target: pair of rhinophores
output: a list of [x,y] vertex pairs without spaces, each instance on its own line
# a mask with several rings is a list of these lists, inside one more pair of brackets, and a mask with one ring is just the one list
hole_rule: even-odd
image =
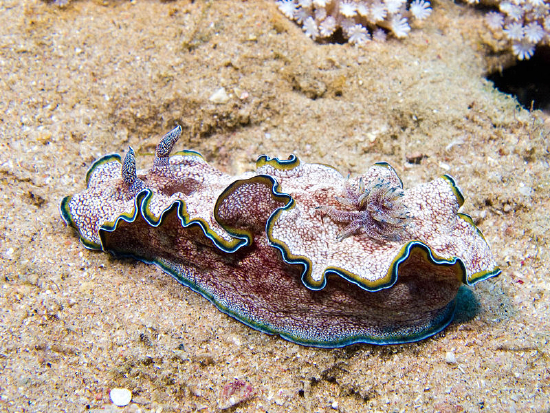
[[[360,177],[358,191],[347,183],[345,187],[345,197],[334,197],[341,204],[350,208],[347,211],[328,206],[320,206],[316,208],[336,221],[348,224],[342,232],[337,237],[338,241],[357,233],[363,233],[372,238],[382,241],[389,239],[400,239],[399,234],[409,221],[410,217],[407,208],[399,200],[404,194],[402,188],[392,185],[391,181],[376,180],[366,189],[364,180]],[[122,165],[121,174],[122,178],[127,185],[130,193],[136,193],[145,187],[143,183],[137,176],[134,150],[130,147]],[[153,168],[169,166],[169,156],[181,133],[181,127],[178,126],[163,137],[156,150],[156,155]]]
[[469,216],[458,212],[464,199],[454,180],[448,175],[406,190],[393,168],[388,163],[377,163],[360,176],[345,178],[330,166],[302,163],[292,155],[287,161],[261,155],[256,164],[256,171],[230,176],[210,166],[199,153],[187,150],[170,154],[182,131],[177,127],[163,137],[157,148],[152,168],[137,170],[134,152],[130,148],[123,161],[119,155],[108,155],[95,162],[87,174],[87,189],[61,201],[61,216],[78,231],[85,246],[157,265],[180,282],[208,299],[222,311],[254,328],[300,344],[321,347],[339,347],[354,343],[393,344],[420,340],[443,330],[453,319],[458,289],[464,284],[470,285],[500,273],[486,241]]

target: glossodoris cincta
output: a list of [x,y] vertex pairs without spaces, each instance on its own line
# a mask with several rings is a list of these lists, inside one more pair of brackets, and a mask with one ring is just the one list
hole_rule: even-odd
[[87,174],[87,190],[63,199],[60,209],[62,218],[79,232],[82,243],[88,248],[110,252],[117,256],[134,258],[160,267],[181,283],[204,296],[223,312],[256,329],[303,345],[323,347],[338,347],[356,343],[391,344],[417,341],[435,334],[445,328],[453,319],[458,289],[463,284],[470,285],[500,273],[486,241],[469,216],[458,212],[464,197],[449,175],[406,190],[393,168],[388,163],[377,163],[364,174],[354,178],[346,178],[330,166],[302,163],[294,156],[286,161],[260,156],[256,171],[232,177],[210,166],[197,151],[184,151],[169,155],[182,130],[179,126],[164,136],[157,148],[153,167],[137,171],[134,153],[130,148],[123,161],[119,155],[108,155],[95,162]]

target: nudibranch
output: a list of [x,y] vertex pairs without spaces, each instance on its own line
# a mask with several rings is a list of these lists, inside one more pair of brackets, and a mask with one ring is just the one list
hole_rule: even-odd
[[450,323],[454,314],[458,289],[463,284],[471,285],[500,273],[486,241],[470,217],[459,212],[464,199],[454,180],[448,175],[406,190],[394,169],[388,163],[376,163],[364,175],[347,179],[330,166],[302,163],[293,155],[286,161],[262,156],[258,159],[256,171],[234,176],[223,173],[208,164],[199,153],[188,150],[170,155],[182,130],[178,126],[161,139],[151,169],[137,170],[134,151],[130,148],[122,161],[120,155],[108,155],[95,162],[87,174],[87,190],[62,200],[60,208],[62,219],[78,231],[85,247],[157,265],[181,283],[204,296],[223,312],[256,329],[303,345],[323,347],[338,347],[356,343],[391,344],[417,341],[438,333]]

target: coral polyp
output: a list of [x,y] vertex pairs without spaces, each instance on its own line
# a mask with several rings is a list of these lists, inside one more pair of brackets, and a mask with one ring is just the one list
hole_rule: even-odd
[[378,40],[385,39],[386,33],[390,33],[397,38],[407,37],[410,30],[409,19],[420,21],[426,19],[432,11],[429,1],[421,0],[414,0],[410,4],[404,0],[277,0],[278,8],[285,16],[301,25],[306,35],[314,40],[325,40],[333,36],[340,28],[342,34],[351,44],[360,45],[368,43],[371,39]]

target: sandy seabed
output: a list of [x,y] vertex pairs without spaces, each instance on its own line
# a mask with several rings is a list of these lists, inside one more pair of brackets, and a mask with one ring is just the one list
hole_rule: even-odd
[[[483,78],[490,63],[481,13],[445,0],[435,2],[433,15],[406,39],[358,48],[345,44],[316,45],[294,24],[284,18],[271,1],[75,1],[62,8],[38,0],[0,1],[0,214],[1,218],[0,359],[0,410],[9,412],[104,411],[213,411],[229,406],[229,411],[384,412],[433,411],[548,412],[550,408],[550,291],[548,237],[550,226],[549,122],[543,113],[523,111],[514,99],[499,92]],[[463,313],[444,332],[418,343],[384,347],[357,345],[331,350],[302,347],[253,330],[230,318],[155,267],[86,250],[58,214],[61,197],[83,190],[86,171],[96,158],[108,153],[123,153],[130,144],[136,151],[140,168],[149,164],[158,138],[178,122],[185,132],[177,147],[199,150],[210,163],[231,174],[250,170],[261,153],[285,158],[294,153],[304,161],[331,164],[344,173],[360,173],[380,159],[392,163],[408,187],[448,172],[455,177],[467,198],[463,211],[472,215],[489,241],[503,274],[470,288],[479,305]],[[253,397],[231,407],[223,392],[237,380],[248,383]],[[119,386],[133,391],[133,402],[123,409],[112,405],[108,391]],[[215,104],[208,99],[223,86],[230,100]],[[419,165],[406,161],[423,158]]]

